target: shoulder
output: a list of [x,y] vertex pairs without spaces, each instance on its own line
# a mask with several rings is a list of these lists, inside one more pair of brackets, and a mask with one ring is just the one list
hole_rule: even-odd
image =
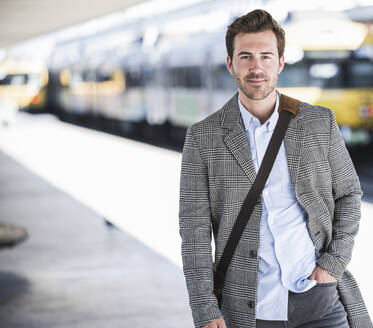
[[200,121],[195,123],[188,128],[186,137],[186,141],[193,140],[194,145],[200,149],[202,155],[206,152],[214,151],[217,149],[223,149],[225,146],[225,138],[229,131],[228,127],[238,122],[240,116],[237,101],[237,93],[219,109]]
[[227,128],[228,128],[240,121],[240,115],[238,103],[238,92],[236,92],[222,107],[202,120],[194,124],[188,128],[188,132],[192,133],[196,136],[211,137],[217,138],[219,136],[224,136],[226,133]]
[[219,109],[205,118],[191,125],[188,129],[188,133],[192,134],[196,138],[210,138],[215,137],[218,135],[224,135],[224,130],[222,127],[222,121],[226,111],[227,103]]
[[285,95],[283,95],[287,98],[291,99],[292,102],[298,102],[299,106],[298,107],[297,115],[290,124],[288,128],[293,129],[297,126],[301,126],[305,127],[306,134],[311,135],[329,135],[333,129],[337,128],[336,120],[333,111],[329,108],[317,105],[313,105],[309,103],[292,98]]
[[329,121],[334,118],[334,114],[332,110],[329,108],[321,106],[313,105],[312,105],[306,102],[300,102],[299,111],[299,115],[305,119],[306,121],[323,120]]
[[212,129],[214,129],[220,127],[221,123],[222,108],[220,108],[220,109],[213,113],[208,116],[200,121],[197,122],[191,125],[188,129],[194,134],[202,134],[207,133]]

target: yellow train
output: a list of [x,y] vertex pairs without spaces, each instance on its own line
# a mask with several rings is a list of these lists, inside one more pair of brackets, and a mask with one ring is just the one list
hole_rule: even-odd
[[288,62],[286,69],[280,74],[279,82],[280,90],[286,94],[311,103],[331,108],[334,112],[344,138],[348,145],[367,144],[372,141],[373,121],[373,29],[363,24],[341,20],[321,21],[294,23],[288,26],[286,30],[288,46],[284,56]]
[[44,108],[46,101],[46,86],[48,82],[48,71],[46,66],[42,63],[31,60],[26,60],[6,59],[0,63],[0,117],[12,115],[13,117],[17,110],[28,108],[32,106],[37,107]]

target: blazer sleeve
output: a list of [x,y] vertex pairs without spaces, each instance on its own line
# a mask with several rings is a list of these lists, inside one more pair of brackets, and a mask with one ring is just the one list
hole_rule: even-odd
[[331,170],[332,178],[332,191],[335,202],[332,239],[326,252],[320,256],[317,262],[318,264],[339,280],[351,258],[355,237],[358,232],[361,214],[360,210],[362,193],[359,180],[353,164],[344,142],[342,138],[333,112],[329,110],[331,122],[330,142],[328,155],[328,159]]
[[180,188],[179,215],[179,225],[182,242],[181,250],[182,254],[183,268],[195,327],[201,328],[207,323],[215,319],[222,317],[216,298],[213,292],[213,266],[211,242],[211,221],[207,167],[203,161],[192,130],[193,126],[188,128],[183,150],[181,169]]

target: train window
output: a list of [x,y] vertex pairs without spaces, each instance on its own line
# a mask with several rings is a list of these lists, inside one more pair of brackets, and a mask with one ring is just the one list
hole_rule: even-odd
[[168,80],[167,78],[168,86],[171,87],[179,87],[184,85],[183,81],[184,81],[183,71],[178,68],[169,68],[168,71]]
[[214,89],[235,90],[237,87],[233,78],[228,71],[225,65],[219,65],[214,68],[212,74],[212,85],[213,89]]
[[195,67],[190,67],[186,69],[185,80],[185,86],[188,88],[201,88],[202,86],[201,71],[201,67],[199,66],[193,66]]
[[152,73],[151,72],[152,77],[148,82],[154,86],[164,87],[165,88],[171,84],[167,81],[171,78],[169,75],[165,74],[165,72],[164,68],[156,67]]
[[143,75],[141,69],[142,68],[133,68],[131,69],[126,71],[126,83],[127,87],[140,87],[144,86]]
[[96,79],[98,82],[102,82],[109,81],[112,79],[112,75],[109,73],[98,73],[96,77]]
[[150,84],[154,82],[155,75],[153,70],[147,67],[147,68],[144,69],[143,74],[144,79],[146,83],[146,84]]
[[70,82],[71,85],[77,84],[83,81],[83,76],[81,72],[72,72],[72,76]]
[[349,74],[349,83],[351,87],[373,87],[373,62],[367,60],[365,61],[353,61],[349,66],[348,64]]
[[294,64],[286,64],[282,72],[280,73],[278,81],[278,86],[281,87],[298,87],[307,86],[309,83],[307,67],[303,61],[302,62],[298,62]]
[[310,73],[312,77],[318,79],[318,78],[323,79],[329,79],[335,77],[337,74],[339,69],[337,65],[333,63],[326,63],[322,64],[313,64],[310,68]]
[[25,74],[16,74],[11,77],[10,84],[13,85],[23,85],[27,83],[27,75]]
[[28,79],[27,74],[11,74],[7,75],[4,75],[6,76],[2,79],[0,79],[0,85],[22,85],[26,84]]
[[95,72],[89,71],[90,72],[86,72],[84,75],[84,81],[91,82],[95,82],[96,80],[96,74]]
[[2,74],[0,80],[0,85],[9,85],[10,83],[10,76],[5,74]]
[[195,88],[202,88],[201,70],[201,66],[192,66],[190,67],[174,67],[168,69],[169,77],[168,83],[170,87],[174,87]]
[[311,65],[309,69],[310,79],[310,85],[322,88],[334,88],[342,86],[342,79],[341,64],[337,65],[336,63],[325,62],[323,63],[315,63]]

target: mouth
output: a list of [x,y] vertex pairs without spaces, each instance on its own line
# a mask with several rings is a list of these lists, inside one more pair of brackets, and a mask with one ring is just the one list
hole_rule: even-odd
[[251,84],[256,84],[254,85],[263,83],[266,81],[263,79],[250,79],[246,81]]

